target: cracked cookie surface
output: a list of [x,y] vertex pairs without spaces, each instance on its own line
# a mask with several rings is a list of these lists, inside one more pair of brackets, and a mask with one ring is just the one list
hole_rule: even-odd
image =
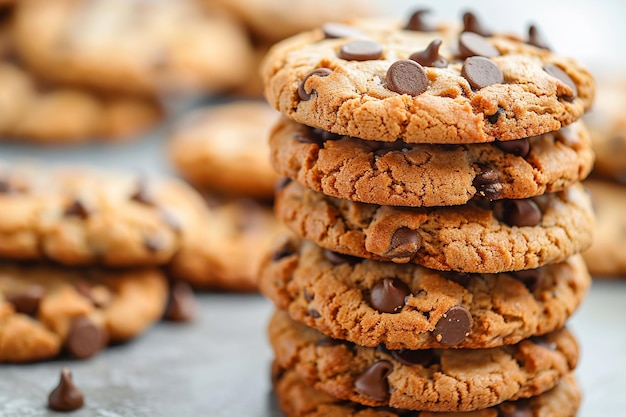
[[[561,263],[547,265],[542,268],[521,273],[504,273],[496,275],[448,274],[409,264],[397,264],[352,258],[327,251],[308,241],[290,236],[278,241],[275,250],[264,261],[261,269],[260,290],[280,309],[287,311],[290,317],[335,339],[346,340],[362,346],[376,347],[383,343],[388,349],[465,348],[485,348],[517,343],[523,339],[560,329],[577,308],[592,282],[580,255],[576,255]],[[446,329],[445,317],[448,311],[463,308],[469,313],[467,333],[450,343],[444,339],[437,341],[438,336],[453,329]],[[383,292],[374,296],[386,284]]]
[[557,132],[515,141],[453,146],[445,145],[409,144],[399,141],[392,144],[335,135],[310,128],[282,117],[270,136],[271,159],[273,165],[280,174],[295,180],[309,188],[330,196],[368,203],[398,206],[439,206],[464,204],[478,194],[493,200],[526,198],[560,190],[585,178],[591,170],[594,160],[589,136],[581,123],[576,123]]
[[352,401],[371,406],[390,406],[396,408],[435,411],[471,411],[493,406],[504,401],[535,396],[552,388],[576,367],[578,356],[577,342],[567,330],[563,329],[538,338],[527,339],[515,345],[486,349],[440,349],[413,351],[414,357],[405,352],[363,347],[330,339],[315,330],[291,320],[285,312],[276,312],[270,320],[269,337],[278,366],[288,370],[293,369],[306,383],[339,399]]

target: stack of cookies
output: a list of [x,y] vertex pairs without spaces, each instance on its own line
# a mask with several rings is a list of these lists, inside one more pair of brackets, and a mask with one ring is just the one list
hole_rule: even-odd
[[350,25],[330,24],[279,43],[270,52],[261,68],[267,101],[284,115],[270,135],[272,165],[285,179],[276,190],[276,215],[295,233],[284,238],[262,264],[261,291],[279,307],[269,323],[269,338],[275,354],[274,384],[281,408],[289,416],[429,416],[433,413],[470,413],[483,416],[575,416],[581,397],[572,374],[578,361],[578,342],[564,326],[585,295],[591,281],[580,252],[590,245],[594,222],[590,199],[579,182],[588,175],[594,160],[589,138],[579,119],[591,104],[595,87],[590,73],[574,61],[551,52],[533,25],[527,38],[489,33],[471,12],[464,15],[462,26],[431,24],[421,9],[406,22],[357,21]]

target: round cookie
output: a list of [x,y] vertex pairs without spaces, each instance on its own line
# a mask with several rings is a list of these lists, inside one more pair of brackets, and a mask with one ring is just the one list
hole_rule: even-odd
[[419,412],[386,407],[376,408],[368,408],[356,403],[342,401],[335,398],[306,384],[293,370],[283,370],[276,366],[273,370],[273,385],[280,409],[284,412],[287,417],[485,417],[508,416],[530,416],[575,417],[581,401],[581,393],[573,373],[563,377],[553,389],[527,400],[511,401],[486,409],[473,412],[443,413]]
[[99,172],[88,168],[47,169],[42,167],[31,169],[0,165],[0,204],[3,214],[0,218],[0,257],[24,260],[43,259],[69,265],[145,266],[166,264],[178,252],[187,234],[201,226],[208,212],[200,196],[184,183],[169,179],[148,179],[129,175]]
[[144,331],[162,316],[166,304],[168,291],[167,280],[161,271],[153,269],[111,272],[113,271],[66,269],[48,266],[33,266],[0,264],[0,362],[27,362],[50,359],[64,350],[74,357],[81,359],[94,355],[110,342],[119,342],[131,339]]
[[[362,346],[375,347],[384,344],[388,349],[469,348],[487,348],[517,343],[528,337],[545,334],[561,328],[578,307],[588,290],[591,280],[581,256],[576,255],[561,263],[547,265],[539,269],[513,273],[482,275],[443,273],[414,265],[387,263],[344,256],[323,249],[311,242],[292,237],[282,240],[270,257],[261,265],[260,291],[293,319],[317,330],[332,338],[346,340]],[[449,316],[457,317],[456,325],[448,321]]]
[[185,178],[199,188],[217,191],[227,194],[252,197],[270,200],[273,196],[274,186],[278,178],[269,161],[269,148],[267,144],[267,138],[271,129],[278,117],[277,113],[263,101],[237,101],[231,103],[198,110],[187,118],[173,135],[170,148],[173,162]]
[[335,135],[302,125],[282,117],[270,136],[271,162],[279,173],[325,195],[367,203],[398,206],[443,206],[464,204],[478,194],[491,200],[526,198],[560,190],[587,177],[592,168],[594,159],[589,136],[581,123],[576,123],[558,131],[540,136],[512,141],[486,144],[450,145],[408,144],[399,140],[391,144]]
[[414,351],[388,351],[384,349],[364,347],[330,339],[315,330],[290,320],[286,312],[276,312],[270,320],[269,339],[275,354],[275,360],[281,368],[294,370],[306,383],[339,399],[352,401],[369,406],[389,406],[395,408],[434,411],[471,411],[490,407],[505,401],[535,396],[552,388],[576,367],[578,356],[578,346],[574,337],[565,329],[537,338],[527,339],[515,345],[486,349],[441,349]]
[[523,200],[502,200],[491,202],[475,199],[463,206],[424,208],[410,208],[373,205],[329,197],[306,188],[292,180],[277,191],[275,205],[276,216],[298,235],[333,251],[363,258],[403,263],[410,262],[433,269],[477,273],[495,273],[537,268],[546,264],[564,261],[568,257],[585,249],[590,245],[594,226],[594,218],[590,198],[579,183],[563,191]]
[[[591,74],[572,59],[563,57],[510,36],[484,36],[443,25],[434,32],[403,30],[404,24],[373,20],[357,22],[340,30],[336,26],[324,27],[292,37],[275,45],[262,64],[261,73],[265,86],[265,95],[272,106],[294,121],[338,134],[392,143],[398,139],[408,143],[473,143],[524,138],[557,130],[575,121],[588,109],[594,96],[595,86]],[[430,43],[438,39],[442,41],[440,45]]]
[[[18,51],[27,64],[47,79],[103,89],[107,91],[149,95],[163,93],[224,91],[238,86],[246,80],[251,71],[252,48],[243,27],[224,11],[208,5],[204,8],[192,0],[167,1],[119,0],[22,0],[16,9],[14,32]],[[38,27],[38,36],[32,36],[32,27]]]
[[262,258],[269,250],[276,237],[285,230],[274,216],[271,208],[260,205],[252,200],[241,199],[217,203],[210,207],[204,226],[189,234],[182,247],[172,261],[170,270],[173,276],[189,283],[198,288],[208,288],[242,292],[257,291],[259,275],[258,271]]
[[593,242],[590,248],[582,253],[592,275],[602,277],[613,277],[618,278],[626,276],[626,259],[624,255],[626,251],[626,218],[624,214],[626,205],[626,186],[597,180],[587,180],[585,185],[591,193],[596,215],[596,227]]

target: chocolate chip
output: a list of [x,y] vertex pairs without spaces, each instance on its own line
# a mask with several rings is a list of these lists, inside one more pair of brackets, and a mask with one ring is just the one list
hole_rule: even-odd
[[481,172],[477,174],[473,181],[473,184],[479,194],[484,197],[490,200],[496,199],[502,192],[503,186],[499,180],[498,173],[492,168],[485,166],[480,166]]
[[433,333],[437,341],[444,345],[451,346],[456,345],[463,341],[470,333],[473,322],[470,312],[464,306],[454,306],[449,309],[441,318],[436,325]]
[[310,100],[316,93],[316,91],[312,90],[309,92],[306,91],[305,85],[308,79],[314,76],[317,77],[325,77],[331,74],[332,70],[325,68],[317,68],[308,73],[300,84],[297,91],[299,96],[301,100],[306,101]]
[[521,139],[505,141],[496,141],[494,145],[501,150],[506,153],[512,154],[516,156],[525,157],[530,153],[530,142],[527,137]]
[[386,76],[387,89],[400,94],[407,94],[413,96],[417,96],[425,92],[428,86],[428,80],[424,68],[419,64],[412,60],[400,60],[393,63],[388,69]]
[[547,43],[546,43],[542,34],[539,30],[536,25],[530,25],[529,29],[528,42],[529,44],[541,49],[550,50],[550,48]]
[[526,199],[527,200],[504,200],[499,202],[494,209],[494,213],[499,220],[502,221],[510,226],[516,226],[520,227],[529,226],[536,226],[542,221],[542,213],[538,205],[534,201]]
[[90,301],[95,307],[100,308],[104,308],[111,304],[113,297],[110,292],[107,288],[102,286],[96,287],[90,285],[83,281],[79,281],[74,284],[75,290],[81,295]]
[[311,302],[314,298],[314,294],[312,294],[306,289],[303,290],[303,295],[304,299],[308,302]]
[[397,350],[391,351],[392,356],[401,363],[405,365],[420,365],[425,367],[431,364],[435,357],[434,353],[432,349],[413,350],[405,349]]
[[405,257],[413,258],[421,246],[421,237],[418,231],[410,229],[406,227],[402,227],[395,231],[391,239],[389,248],[384,255],[390,258],[407,258]]
[[550,340],[547,336],[543,335],[541,336],[533,336],[528,339],[537,345],[549,350],[554,351],[558,348],[556,342]]
[[425,21],[424,15],[431,12],[427,9],[419,9],[412,13],[405,27],[406,30],[425,32],[432,32],[437,29],[431,24]]
[[475,33],[479,35],[484,37],[491,36],[491,32],[485,29],[479,21],[477,17],[474,13],[470,12],[465,12],[463,15],[464,32],[468,32]]
[[472,56],[495,57],[500,55],[498,50],[481,35],[471,32],[464,32],[460,34],[459,41],[459,52],[462,58],[472,57]]
[[344,340],[334,339],[327,336],[324,336],[316,342],[316,346],[321,347],[331,347],[343,345],[348,347],[350,348],[354,347],[352,343]]
[[163,317],[168,321],[179,322],[187,322],[194,319],[196,311],[196,303],[194,293],[190,285],[185,282],[179,281],[175,281],[171,284],[169,297],[166,309]]
[[396,278],[385,278],[373,286],[370,293],[370,304],[377,310],[384,313],[396,313],[400,311],[405,304],[406,297],[410,295],[410,290],[404,282]]
[[574,82],[564,70],[557,66],[553,64],[548,64],[542,68],[546,73],[562,82],[570,88],[573,94],[566,96],[562,97],[568,100],[574,100],[578,95],[578,91],[576,86]]
[[489,59],[481,56],[474,56],[466,59],[463,64],[461,72],[462,76],[467,79],[471,86],[475,89],[481,89],[493,84],[499,84],[503,83],[504,79],[503,73],[495,63]]
[[272,262],[276,262],[284,258],[292,255],[295,253],[293,249],[289,243],[286,243],[283,245],[274,252],[272,256]]
[[33,285],[20,292],[11,295],[7,297],[7,301],[13,305],[16,312],[33,316],[38,312],[39,305],[45,294],[44,288],[38,285]]
[[468,286],[471,279],[472,275],[468,273],[453,271],[438,271],[439,274],[445,278],[458,284],[464,287]]
[[104,329],[85,316],[78,316],[71,322],[69,331],[66,342],[66,346],[69,352],[75,357],[80,359],[84,359],[92,356],[101,350],[107,344],[107,336]]
[[325,249],[324,254],[328,261],[335,265],[346,263],[353,265],[362,261],[362,258],[360,258],[348,255],[342,254]]
[[48,401],[48,407],[53,410],[58,411],[72,411],[81,408],[84,403],[84,398],[82,392],[73,384],[72,377],[70,370],[67,368],[61,368],[60,381],[57,387],[49,394]]
[[435,39],[430,43],[424,51],[415,52],[408,58],[424,66],[431,67],[444,68],[448,66],[448,61],[443,56],[439,55],[439,49],[442,43],[442,39]]
[[522,270],[518,271],[510,272],[510,275],[524,283],[524,284],[531,292],[535,291],[545,276],[542,268],[535,268],[537,269]]
[[91,215],[91,211],[87,205],[80,199],[76,198],[64,211],[64,215],[68,217],[78,217],[85,220]]
[[361,61],[374,60],[378,59],[382,56],[383,50],[381,45],[375,42],[368,40],[356,40],[347,43],[342,46],[339,53],[339,57],[346,60]]
[[494,114],[490,115],[487,116],[487,121],[488,119],[489,123],[493,124],[497,123],[501,115],[505,112],[503,108],[499,107],[498,107],[497,111]]
[[309,309],[307,312],[307,315],[315,319],[322,317],[318,310],[313,309]]
[[338,23],[334,23],[330,22],[332,23],[327,23],[322,26],[322,30],[324,35],[326,39],[331,39],[353,37],[361,37],[365,36],[363,32],[353,27]]
[[154,196],[150,186],[148,182],[145,178],[141,178],[141,179],[137,181],[137,187],[135,191],[131,196],[131,200],[150,206],[154,206],[155,204]]
[[532,417],[535,415],[531,408],[529,399],[517,399],[519,400],[504,403],[499,406],[498,417]]
[[312,133],[314,137],[318,138],[322,142],[339,140],[343,138],[344,136],[327,131],[322,129],[316,128],[311,128],[310,130]]
[[290,184],[292,180],[290,178],[286,177],[277,180],[274,187],[274,191],[277,192],[283,189],[289,184]]
[[375,363],[371,366],[356,379],[354,385],[357,392],[376,401],[386,401],[389,396],[389,387],[387,379],[388,375],[393,371],[393,365],[390,361],[382,360]]
[[144,242],[143,240],[144,245],[148,251],[153,252],[157,252],[165,247],[163,239],[159,236],[155,235],[151,236],[144,236]]

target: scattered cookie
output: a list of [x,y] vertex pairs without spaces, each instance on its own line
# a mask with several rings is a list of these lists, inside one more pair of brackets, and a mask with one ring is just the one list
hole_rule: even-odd
[[392,143],[369,141],[333,134],[301,125],[283,117],[270,135],[271,160],[273,165],[281,175],[289,177],[314,190],[330,196],[368,203],[399,206],[441,206],[466,204],[473,196],[483,196],[491,200],[526,198],[560,190],[585,178],[591,170],[594,159],[589,136],[581,123],[576,123],[557,132],[520,140],[486,144],[450,145],[409,144],[399,141]]
[[[335,339],[343,339],[362,346],[375,347],[383,344],[389,349],[466,348],[486,348],[517,343],[526,338],[551,332],[561,328],[575,311],[586,294],[591,280],[581,256],[576,255],[561,263],[547,265],[539,269],[492,275],[444,273],[409,264],[394,264],[351,257],[324,250],[311,242],[292,237],[281,240],[276,250],[265,259],[261,271],[260,288],[262,293],[294,319]],[[446,320],[451,316],[457,316],[457,321],[453,324]]]
[[580,185],[575,185],[563,191],[522,200],[501,200],[490,202],[476,199],[462,206],[427,208],[407,208],[366,204],[325,196],[292,181],[277,191],[275,209],[278,218],[298,235],[333,251],[359,257],[403,263],[410,262],[433,269],[477,273],[495,273],[537,268],[546,264],[564,261],[568,257],[585,249],[590,245],[594,224],[594,217],[589,196]]
[[58,386],[51,392],[48,398],[48,405],[50,409],[57,411],[72,411],[81,408],[84,403],[84,398],[82,393],[73,382],[71,373],[68,368],[63,368],[61,371],[60,381]]
[[273,197],[274,186],[278,178],[269,161],[268,134],[278,118],[278,114],[263,101],[237,101],[225,105],[213,106],[199,110],[187,117],[173,136],[170,148],[173,162],[184,177],[200,189],[218,191],[225,194],[265,199],[269,200]]

